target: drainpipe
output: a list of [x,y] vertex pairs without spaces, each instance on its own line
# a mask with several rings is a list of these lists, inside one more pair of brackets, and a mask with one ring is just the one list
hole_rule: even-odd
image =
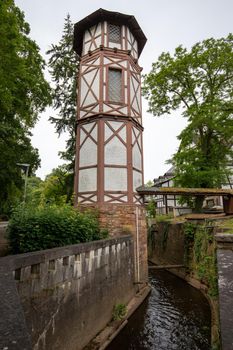
[[139,215],[138,211],[139,209],[140,208],[136,207],[136,276],[137,280],[136,278],[136,283],[140,283],[140,274],[139,257],[139,221],[138,217]]

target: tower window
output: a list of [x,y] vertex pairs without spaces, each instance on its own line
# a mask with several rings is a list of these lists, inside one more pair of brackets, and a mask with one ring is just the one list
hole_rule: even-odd
[[110,68],[109,71],[109,87],[108,91],[109,95],[109,101],[118,102],[122,102],[122,71],[118,69],[114,69]]
[[109,24],[109,41],[111,42],[120,43],[121,39],[121,30],[120,26]]

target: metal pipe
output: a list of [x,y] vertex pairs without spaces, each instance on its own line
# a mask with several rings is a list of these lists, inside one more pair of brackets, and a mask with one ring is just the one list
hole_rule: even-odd
[[140,272],[139,255],[139,225],[138,212],[139,208],[137,206],[136,209],[136,255],[137,271],[137,282],[140,282]]

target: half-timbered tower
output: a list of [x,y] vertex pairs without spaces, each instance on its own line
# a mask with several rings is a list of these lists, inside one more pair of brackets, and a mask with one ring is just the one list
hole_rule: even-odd
[[77,200],[79,204],[104,203],[139,203],[139,197],[135,189],[143,183],[142,127],[141,94],[140,77],[141,69],[138,63],[138,58],[146,41],[143,33],[134,17],[100,9],[76,24],[75,31],[74,48],[81,58],[79,81],[77,117],[78,121],[77,135],[76,173],[75,191],[77,195]]
[[[143,162],[141,88],[141,68],[138,63],[138,59],[146,42],[146,38],[134,17],[129,15],[99,9],[79,22],[75,24],[74,41],[74,49],[80,57],[80,66],[78,80],[76,162],[75,185],[76,203],[81,206],[96,206],[102,210],[101,222],[112,226],[112,232],[125,227],[133,231],[136,231],[136,207],[141,207],[141,199],[135,189],[143,184]],[[113,213],[110,220],[109,212]]]

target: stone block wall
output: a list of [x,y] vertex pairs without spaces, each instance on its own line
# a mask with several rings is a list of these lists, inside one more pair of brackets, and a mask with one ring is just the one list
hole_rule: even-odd
[[[17,255],[11,257],[1,258],[1,263],[6,266],[12,271],[11,275],[17,287],[9,292],[14,294],[17,289],[25,317],[26,324],[34,350],[62,349],[75,350],[81,349],[111,320],[113,307],[118,303],[127,303],[135,294],[134,276],[133,241],[131,236],[122,237],[52,249],[38,252]],[[10,339],[1,344],[12,349],[9,345]],[[15,320],[15,328],[17,328],[17,320]],[[23,349],[20,346],[14,349]]]
[[134,253],[135,275],[135,283],[139,282],[139,285],[148,282],[148,267],[147,244],[147,232],[146,217],[145,208],[141,205],[114,204],[106,203],[107,204],[91,205],[82,205],[78,206],[79,210],[84,211],[89,210],[93,210],[97,212],[99,218],[100,226],[104,228],[108,229],[110,236],[114,237],[118,237],[127,234],[131,234],[134,242]]
[[149,260],[153,262],[158,265],[184,265],[184,233],[182,224],[173,224],[166,222],[160,222],[150,228],[149,246]]

